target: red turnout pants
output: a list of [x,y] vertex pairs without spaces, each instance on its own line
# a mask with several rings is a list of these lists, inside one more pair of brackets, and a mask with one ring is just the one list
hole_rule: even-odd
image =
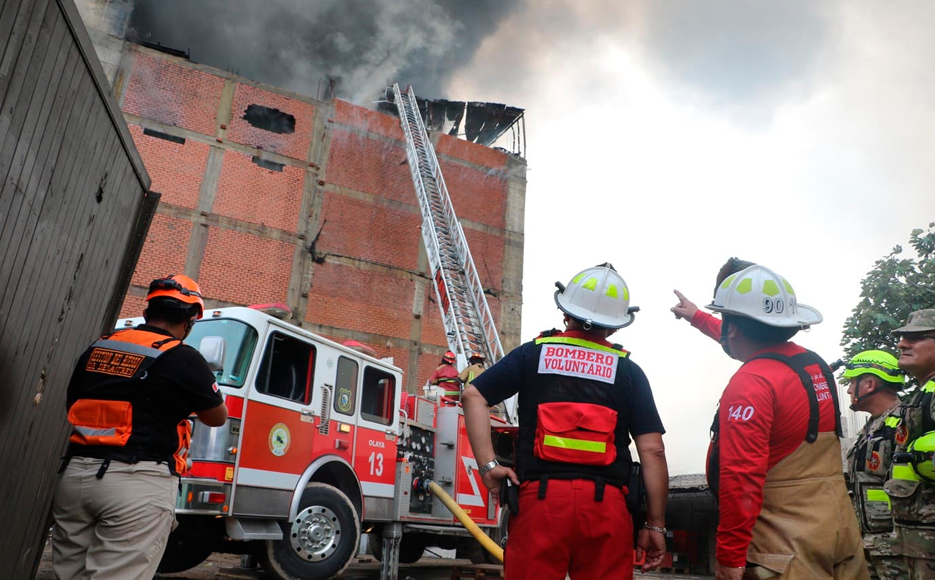
[[626,491],[606,485],[602,502],[595,501],[595,482],[588,480],[563,480],[551,479],[547,482],[545,499],[538,499],[539,481],[527,481],[522,484],[519,491],[519,515],[510,519],[504,566],[506,580],[564,580],[567,574],[574,580],[633,580],[632,520],[626,506]]

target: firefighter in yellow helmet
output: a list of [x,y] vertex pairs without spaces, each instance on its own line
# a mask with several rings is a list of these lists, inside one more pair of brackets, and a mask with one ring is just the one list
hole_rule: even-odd
[[935,578],[935,477],[933,477],[932,452],[935,448],[935,359],[935,308],[913,311],[905,325],[892,331],[898,337],[899,367],[918,381],[919,388],[909,401],[899,409],[900,422],[896,427],[895,440],[897,445],[893,457],[891,476],[884,486],[891,502],[894,521],[895,541],[894,549],[903,556],[908,570],[908,578],[912,580],[927,580]]
[[891,466],[901,402],[897,394],[905,385],[905,373],[899,369],[896,357],[884,351],[869,350],[858,353],[846,363],[843,378],[848,385],[847,392],[851,399],[850,409],[870,413],[870,419],[861,430],[847,456],[848,487],[861,529],[868,567],[872,580],[883,580],[907,577],[908,572],[902,557],[893,551],[893,521],[889,499],[883,487]]
[[143,325],[106,335],[90,346],[79,359],[67,389],[68,420],[74,426],[67,452],[57,479],[53,507],[52,557],[54,573],[59,580],[94,578],[151,579],[155,573],[175,520],[174,511],[180,474],[187,470],[187,454],[192,430],[187,418],[194,412],[205,425],[220,426],[226,422],[227,410],[211,369],[198,351],[182,342],[205,309],[199,285],[187,276],[174,275],[154,280],[149,287]]

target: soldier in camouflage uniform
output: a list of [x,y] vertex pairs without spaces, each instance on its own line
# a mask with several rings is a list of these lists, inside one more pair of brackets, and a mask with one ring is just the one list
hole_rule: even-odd
[[884,486],[891,500],[896,540],[895,548],[905,559],[911,580],[932,580],[935,576],[935,480],[931,454],[913,453],[915,444],[919,441],[930,440],[934,435],[925,435],[935,430],[935,316],[935,308],[912,312],[906,325],[892,332],[900,337],[897,346],[900,352],[899,367],[918,380],[920,387],[910,401],[900,407],[900,421],[896,428],[895,439],[897,446],[893,456],[893,464],[890,478]]
[[851,398],[851,410],[868,412],[871,417],[847,455],[848,486],[863,535],[865,554],[871,578],[875,580],[900,580],[908,577],[908,572],[902,556],[893,552],[893,522],[889,500],[883,488],[892,458],[900,401],[897,392],[905,386],[904,372],[899,369],[896,358],[887,352],[871,350],[859,353],[846,364],[844,378],[849,383],[847,391]]

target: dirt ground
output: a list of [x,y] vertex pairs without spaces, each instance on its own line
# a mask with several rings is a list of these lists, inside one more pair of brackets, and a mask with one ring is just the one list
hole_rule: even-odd
[[[260,569],[242,569],[240,556],[221,554],[215,554],[198,566],[185,572],[174,574],[156,574],[156,580],[259,580],[267,578]],[[475,566],[467,560],[458,560],[426,557],[414,564],[400,566],[398,580],[448,580],[457,577],[455,572],[468,569],[483,569],[488,579],[495,580],[503,573],[499,566]],[[380,564],[370,556],[364,556],[356,559],[344,574],[339,577],[343,580],[378,580],[380,576]],[[51,565],[51,549],[47,545],[35,580],[54,580]],[[637,572],[634,577],[656,580],[666,579],[691,580],[711,580],[709,576],[662,574],[653,573],[644,575]],[[461,578],[472,578],[462,574]]]

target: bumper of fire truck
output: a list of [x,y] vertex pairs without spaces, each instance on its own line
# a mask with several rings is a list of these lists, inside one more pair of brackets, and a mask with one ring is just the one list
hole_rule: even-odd
[[176,508],[176,514],[203,515],[228,515],[232,484],[209,479],[185,477],[181,479],[181,493],[177,499]]

